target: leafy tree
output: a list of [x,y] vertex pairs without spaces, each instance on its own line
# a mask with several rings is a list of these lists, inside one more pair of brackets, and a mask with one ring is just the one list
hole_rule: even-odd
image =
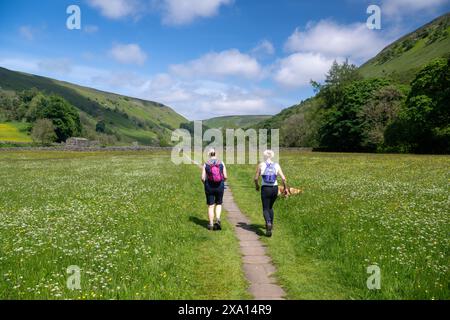
[[359,74],[357,66],[350,64],[347,59],[344,63],[340,64],[335,60],[326,76],[325,81],[323,85],[313,81],[311,83],[316,92],[319,92],[319,96],[323,98],[325,102],[325,106],[329,108],[333,107],[333,106],[342,102],[342,94],[345,87],[355,81],[362,80],[362,76]]
[[45,118],[50,119],[53,123],[55,127],[55,131],[57,136],[57,142],[64,142],[70,137],[78,135],[81,133],[81,124],[79,115],[77,111],[74,107],[61,97],[53,95],[48,98],[48,100],[43,107],[39,109],[38,114],[38,118]]
[[25,119],[29,122],[33,123],[34,122],[38,119],[39,115],[39,111],[43,109],[47,106],[48,102],[48,97],[41,93],[38,93],[31,98],[32,99],[27,102],[27,110],[25,114]]
[[322,122],[323,112],[321,108],[323,103],[320,98],[314,98],[304,103],[301,109],[286,118],[283,122],[280,132],[281,144],[287,147],[310,147],[315,148],[319,146],[319,137],[318,132]]
[[369,149],[374,150],[384,144],[384,134],[387,126],[397,119],[403,103],[405,99],[405,94],[400,89],[393,85],[383,87],[375,92],[372,99],[365,104],[358,115],[361,119],[364,125],[362,135],[362,147]]
[[31,135],[32,135],[33,140],[39,142],[43,144],[50,144],[50,143],[55,141],[56,139],[55,129],[53,124],[51,120],[47,119],[40,119],[35,122],[35,123],[33,127]]
[[106,131],[106,124],[104,120],[101,120],[97,122],[96,127],[96,132],[103,133],[107,132]]
[[361,151],[365,150],[363,143],[365,122],[360,115],[363,108],[374,96],[375,92],[388,85],[389,81],[382,79],[370,79],[368,80],[362,80],[353,82],[342,89],[342,96],[333,107],[329,110],[325,116],[325,120],[324,124],[320,129],[320,133],[321,147],[337,151]]
[[406,101],[405,108],[400,114],[399,118],[386,132],[385,137],[388,145],[408,152],[427,153],[450,153],[450,110],[449,106],[450,96],[450,59],[444,59],[440,58],[432,61],[419,72],[411,84],[411,90]]
[[40,93],[38,89],[36,88],[30,88],[32,89],[25,90],[19,93],[19,97],[22,102],[26,104],[30,102],[34,97]]
[[17,120],[17,113],[19,106],[20,101],[19,100],[16,96],[8,94],[4,92],[0,91],[0,106],[3,110],[3,112],[4,116],[7,121]]
[[411,111],[409,114],[417,113],[413,110],[417,103],[420,96],[424,96],[430,99],[427,110],[416,110],[419,112],[423,112],[423,115],[431,126],[445,126],[449,124],[450,114],[449,102],[450,100],[450,59],[436,59],[431,62],[419,72],[411,84],[411,92],[408,97],[407,106]]

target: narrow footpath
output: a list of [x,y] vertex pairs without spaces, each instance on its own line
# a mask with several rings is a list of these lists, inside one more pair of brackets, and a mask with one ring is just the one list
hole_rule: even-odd
[[[243,265],[243,269],[246,279],[250,283],[249,292],[255,300],[284,300],[286,293],[276,282],[272,275],[277,271],[270,258],[267,254],[265,245],[261,241],[255,230],[252,229],[249,219],[241,212],[234,200],[230,187],[226,185],[224,197],[223,207],[228,213],[227,217],[229,221],[234,227],[235,232],[240,245],[240,249],[242,254]],[[203,166],[187,157],[190,161],[201,169]]]
[[249,219],[241,212],[234,200],[232,192],[228,185],[225,191],[223,207],[228,213],[228,219],[235,228],[235,232],[240,244],[240,247],[243,258],[243,269],[247,279],[250,284],[249,291],[255,300],[284,300],[285,292],[276,282],[272,275],[277,271],[270,258],[266,253],[266,248],[259,238],[255,231],[251,228]]

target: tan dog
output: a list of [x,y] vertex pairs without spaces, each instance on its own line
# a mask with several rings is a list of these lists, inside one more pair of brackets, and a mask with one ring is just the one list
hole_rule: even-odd
[[303,190],[301,189],[291,188],[287,188],[287,190],[285,190],[284,186],[279,186],[278,189],[278,197],[286,197],[286,198],[290,196],[297,195],[303,193]]

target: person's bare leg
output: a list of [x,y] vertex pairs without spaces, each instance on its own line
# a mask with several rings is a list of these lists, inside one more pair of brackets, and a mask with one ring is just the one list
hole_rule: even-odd
[[209,206],[208,207],[208,211],[209,221],[209,225],[212,226],[213,226],[214,222],[214,212],[215,206],[213,205]]
[[223,205],[216,205],[216,206],[215,210],[216,218],[219,222],[221,220],[222,206]]

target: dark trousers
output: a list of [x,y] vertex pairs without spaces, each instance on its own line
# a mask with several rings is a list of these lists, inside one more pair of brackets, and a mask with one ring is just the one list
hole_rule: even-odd
[[261,189],[261,197],[263,208],[263,212],[266,223],[270,223],[273,224],[274,218],[274,212],[273,208],[274,204],[277,199],[278,195],[278,186],[263,186]]

